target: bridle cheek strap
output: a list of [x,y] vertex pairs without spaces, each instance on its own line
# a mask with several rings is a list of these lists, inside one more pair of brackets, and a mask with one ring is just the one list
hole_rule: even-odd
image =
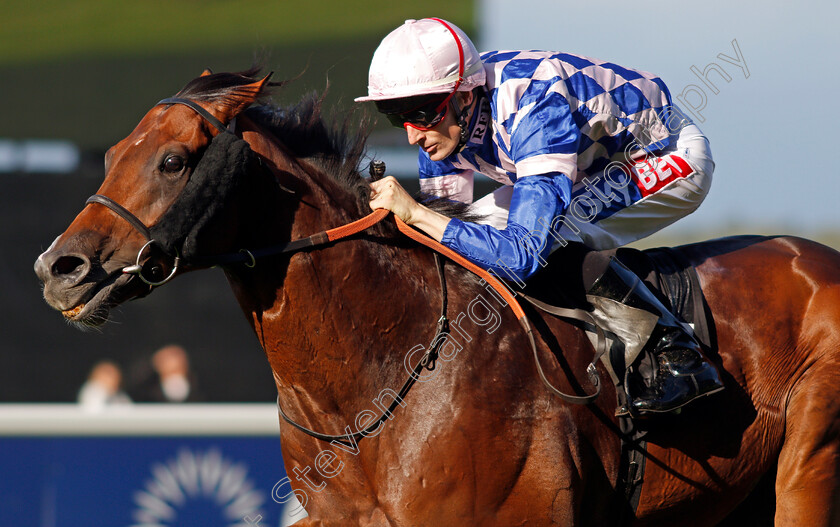
[[[143,282],[153,287],[163,285],[172,279],[177,272],[181,261],[180,255],[173,249],[175,253],[173,266],[169,274],[161,280],[157,281],[148,278],[143,275],[143,267],[141,263],[142,256],[146,249],[155,244],[161,245],[153,237],[151,231],[139,218],[124,207],[109,197],[99,194],[91,195],[86,201],[85,205],[95,203],[104,206],[127,222],[145,238],[146,242],[138,252],[134,265],[126,266],[122,273],[136,275]],[[229,126],[223,123],[208,111],[197,103],[191,100],[177,97],[171,97],[159,101],[156,105],[169,104],[179,104],[189,107],[207,121],[221,133],[232,132],[233,120]],[[166,252],[166,247],[160,247]]]
[[151,233],[144,223],[132,213],[109,197],[100,194],[96,194],[91,196],[86,200],[85,204],[97,203],[104,206],[125,220],[144,236],[147,241],[152,241]]
[[141,262],[143,254],[148,248],[156,243],[152,237],[150,229],[138,218],[124,207],[109,197],[100,194],[96,194],[91,196],[86,200],[85,205],[96,203],[104,206],[127,222],[139,232],[147,241],[138,252],[134,264],[124,267],[122,271],[125,274],[135,275],[143,282],[152,287],[163,285],[172,279],[178,271],[181,260],[178,254],[174,255],[173,265],[168,275],[161,280],[155,280],[147,278],[143,274],[143,265]]

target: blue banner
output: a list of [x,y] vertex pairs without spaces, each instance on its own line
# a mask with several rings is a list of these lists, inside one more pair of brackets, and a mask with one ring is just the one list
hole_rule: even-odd
[[283,497],[289,493],[288,484],[277,486],[286,477],[281,457],[279,437],[136,437],[0,437],[0,526],[81,527],[165,527],[175,526],[216,527],[279,526],[283,512]]

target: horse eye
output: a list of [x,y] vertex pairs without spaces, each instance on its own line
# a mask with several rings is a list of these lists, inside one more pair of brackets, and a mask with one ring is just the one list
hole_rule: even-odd
[[170,173],[177,173],[181,171],[184,167],[185,163],[183,158],[177,155],[169,155],[164,161],[161,168],[163,172]]

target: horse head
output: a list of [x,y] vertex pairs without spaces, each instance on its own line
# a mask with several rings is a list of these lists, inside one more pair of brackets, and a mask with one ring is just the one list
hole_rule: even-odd
[[[245,165],[254,160],[245,142],[223,128],[253,103],[267,87],[269,76],[255,81],[252,70],[238,74],[205,72],[191,82],[173,98],[163,100],[145,115],[130,135],[109,149],[105,157],[105,178],[99,189],[69,226],[35,262],[35,271],[43,283],[44,299],[70,321],[87,325],[97,325],[106,322],[110,308],[128,300],[147,295],[152,288],[187,270],[200,267],[197,256],[225,250],[237,234],[234,191]],[[219,220],[223,208],[227,219]]]

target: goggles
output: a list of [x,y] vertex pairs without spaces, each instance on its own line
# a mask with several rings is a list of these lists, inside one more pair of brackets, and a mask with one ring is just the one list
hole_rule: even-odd
[[436,94],[389,100],[376,101],[376,105],[379,112],[383,113],[392,125],[401,128],[408,126],[422,130],[428,130],[439,124],[445,117],[449,108],[449,102],[454,92],[446,94]]

